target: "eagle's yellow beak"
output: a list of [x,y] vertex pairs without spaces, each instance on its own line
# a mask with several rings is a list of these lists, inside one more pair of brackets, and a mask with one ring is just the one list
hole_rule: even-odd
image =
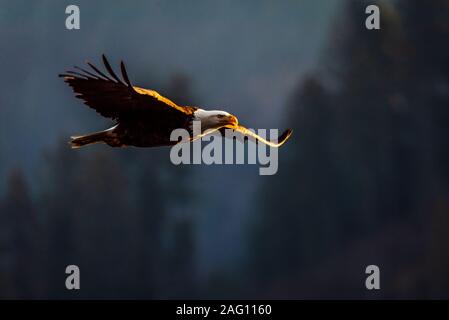
[[238,127],[238,121],[237,117],[236,117],[232,115],[228,116],[228,124],[225,126],[229,128],[234,128]]

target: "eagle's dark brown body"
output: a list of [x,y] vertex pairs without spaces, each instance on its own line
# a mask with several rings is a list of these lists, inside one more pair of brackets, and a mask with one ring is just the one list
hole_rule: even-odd
[[148,147],[167,146],[176,144],[178,141],[170,141],[170,135],[172,131],[179,128],[183,128],[189,131],[193,116],[184,116],[180,117],[176,113],[167,118],[162,122],[156,122],[151,118],[144,115],[140,117],[137,114],[130,119],[121,119],[118,125],[114,130],[116,137],[117,143],[122,144],[119,146],[127,146]]

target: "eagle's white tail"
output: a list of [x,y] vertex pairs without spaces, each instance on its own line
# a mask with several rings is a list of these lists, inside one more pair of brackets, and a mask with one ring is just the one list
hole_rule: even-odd
[[111,146],[122,146],[119,140],[114,132],[114,130],[118,125],[113,126],[113,127],[106,130],[85,135],[81,136],[72,136],[70,143],[72,149],[76,149],[86,145],[98,143],[106,143]]
[[72,136],[71,139],[70,144],[72,149],[76,149],[81,147],[87,145],[98,143],[106,143],[107,139],[108,137],[109,139],[109,132],[107,131],[101,131],[103,132],[99,132],[81,136]]

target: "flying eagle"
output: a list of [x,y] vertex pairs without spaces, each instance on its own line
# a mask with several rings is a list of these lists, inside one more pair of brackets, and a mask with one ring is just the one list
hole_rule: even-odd
[[[222,131],[227,128],[235,130],[244,136],[249,137],[273,147],[279,147],[290,137],[292,130],[288,129],[278,138],[277,142],[269,141],[261,137],[244,127],[238,124],[238,119],[227,112],[215,110],[208,111],[192,106],[180,106],[155,91],[134,86],[130,83],[123,60],[120,65],[123,81],[116,74],[103,54],[103,61],[108,74],[101,71],[88,61],[87,65],[93,70],[89,71],[75,66],[78,71],[69,71],[60,75],[69,86],[71,86],[77,97],[83,100],[85,104],[94,109],[102,116],[115,120],[116,124],[111,128],[103,131],[80,136],[71,137],[70,143],[72,148],[76,148],[95,143],[105,143],[113,147],[135,146],[142,147],[171,146],[180,142],[170,140],[170,135],[173,130],[179,128],[185,128],[190,134],[190,141],[218,130]],[[201,121],[201,133],[193,137],[192,121]]]

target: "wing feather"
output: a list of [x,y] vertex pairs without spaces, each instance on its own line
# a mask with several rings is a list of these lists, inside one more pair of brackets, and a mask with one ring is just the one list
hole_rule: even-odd
[[102,56],[103,62],[106,68],[109,73],[117,82],[118,83],[123,83],[117,76],[111,67],[107,59],[104,54]]
[[68,71],[66,72],[72,76],[77,76],[81,77],[85,79],[95,79],[87,75],[79,73],[80,72],[72,71]]
[[122,75],[122,76],[124,79],[129,88],[132,89],[133,86],[132,85],[128,77],[126,69],[123,61],[122,60],[120,64]]
[[112,81],[114,81],[98,69],[91,63],[88,61],[85,62],[96,72],[106,80]]
[[133,86],[130,81],[123,62],[120,64],[123,81],[116,75],[105,56],[103,54],[103,61],[106,69],[109,75],[105,74],[92,64],[90,62],[86,62],[92,69],[95,73],[91,72],[79,67],[74,67],[79,71],[69,71],[60,75],[69,86],[71,86],[77,98],[83,99],[85,104],[94,109],[103,116],[114,119],[127,118],[136,114],[140,115],[155,116],[163,113],[180,112],[190,116],[197,108],[180,106],[156,92],[156,91]]
[[74,68],[79,70],[85,74],[86,74],[98,80],[101,79],[103,79],[98,75],[96,75],[80,67],[76,66],[74,66]]

